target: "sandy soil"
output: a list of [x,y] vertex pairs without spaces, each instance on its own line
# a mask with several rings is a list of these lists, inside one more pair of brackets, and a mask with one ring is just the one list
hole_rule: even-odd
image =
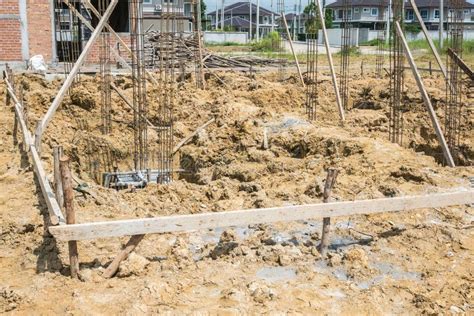
[[[320,220],[220,229],[182,234],[149,235],[123,264],[116,278],[105,280],[100,275],[128,238],[79,242],[82,282],[68,277],[67,245],[55,242],[45,231],[46,206],[38,193],[30,163],[14,142],[12,108],[0,106],[0,311],[13,313],[142,314],[159,312],[228,314],[285,312],[298,313],[384,314],[389,313],[473,313],[474,211],[467,206],[422,210],[400,213],[334,219],[330,253],[323,259],[315,248],[320,239],[321,224]],[[340,126],[329,76],[321,76],[321,101],[316,122],[307,121],[304,108],[305,93],[292,77],[285,83],[276,82],[276,73],[258,73],[256,79],[226,71],[220,74],[227,86],[222,85],[210,78],[208,91],[195,90],[191,81],[180,84],[175,113],[175,142],[212,117],[217,121],[183,147],[176,159],[176,166],[188,171],[177,175],[170,185],[151,185],[137,192],[108,190],[99,185],[100,174],[116,165],[121,170],[131,170],[132,112],[114,95],[112,135],[100,135],[100,96],[96,79],[87,75],[67,98],[46,132],[42,156],[47,170],[51,173],[52,145],[61,144],[72,159],[73,171],[88,187],[93,196],[76,193],[77,222],[193,213],[320,202],[327,167],[335,166],[341,169],[333,195],[336,200],[372,198],[452,190],[468,186],[474,169],[468,166],[452,169],[441,166],[441,152],[413,80],[408,77],[407,110],[404,116],[404,147],[388,142],[387,79],[353,76],[351,83],[351,105],[345,126]],[[30,125],[45,113],[60,82],[48,82],[34,74],[16,78],[24,87]],[[426,84],[441,120],[443,116],[444,83],[434,76]],[[473,155],[472,119],[464,124],[463,152],[458,158],[465,165],[472,165]],[[156,122],[157,90],[149,88],[150,120]],[[118,76],[115,83],[131,96],[130,79]],[[270,149],[262,150],[263,128],[269,131]],[[150,153],[157,155],[156,135],[150,132]]]

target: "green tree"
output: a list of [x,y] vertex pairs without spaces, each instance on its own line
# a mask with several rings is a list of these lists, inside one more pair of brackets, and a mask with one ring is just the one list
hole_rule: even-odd
[[[310,4],[305,7],[303,12],[309,16],[309,17],[306,22],[305,25],[307,32],[311,34],[315,34],[319,28],[318,21],[319,23],[318,14],[318,8],[315,2],[311,2]],[[326,28],[331,28],[333,24],[333,14],[332,9],[330,9],[326,8],[325,13],[325,22]]]

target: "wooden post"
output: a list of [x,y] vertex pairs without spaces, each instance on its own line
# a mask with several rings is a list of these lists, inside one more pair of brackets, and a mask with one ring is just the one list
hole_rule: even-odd
[[433,62],[429,61],[429,72],[431,76],[432,74],[432,63]]
[[[329,168],[328,171],[323,194],[323,202],[326,203],[330,202],[331,191],[335,183],[338,173],[339,169]],[[319,248],[319,250],[322,256],[326,254],[329,243],[330,223],[330,217],[324,217],[323,220],[323,225],[321,242]]]
[[42,140],[41,127],[42,122],[41,120],[37,120],[36,125],[34,141],[34,145],[39,156],[41,156],[41,138]]
[[364,76],[364,62],[362,59],[360,67],[361,71],[361,76]]
[[288,39],[293,56],[294,57],[298,72],[301,83],[303,86],[304,88],[305,86],[305,85],[302,73],[297,56],[294,49],[293,44],[289,31],[285,15],[283,13],[282,17],[285,27],[288,38]]
[[[75,224],[75,212],[73,204],[74,196],[71,173],[69,167],[69,157],[64,156],[60,158],[60,169],[63,189],[64,201],[64,205],[66,216],[66,224]],[[68,241],[69,254],[70,262],[70,267],[71,277],[78,279],[79,277],[79,265],[78,256],[77,241],[71,240],[73,241]]]
[[61,178],[60,165],[60,160],[62,156],[63,151],[62,146],[55,146],[53,147],[54,169],[54,177],[55,191],[56,199],[61,209],[63,210],[64,204],[64,199],[62,182]]
[[396,31],[401,41],[404,48],[405,53],[408,60],[414,76],[423,99],[437,136],[439,142],[443,151],[444,156],[447,163],[450,167],[455,167],[455,164],[448,146],[445,139],[439,123],[435,112],[431,103],[430,98],[425,88],[422,80],[417,68],[410,50],[402,30],[398,21],[395,21],[395,25]]
[[151,169],[149,168],[146,169],[147,177],[147,182],[150,183],[151,183]]
[[134,250],[144,237],[145,235],[143,234],[141,235],[133,235],[127,243],[123,250],[122,250],[110,264],[104,272],[103,275],[104,278],[110,278],[114,276],[118,270],[119,267],[121,262],[127,258],[130,253]]
[[324,15],[322,9],[321,3],[319,0],[317,5],[318,9],[318,13],[321,25],[322,32],[327,56],[331,72],[331,76],[336,98],[337,105],[341,121],[345,121],[345,115],[338,86],[336,75],[333,62],[332,56],[330,52],[329,42],[326,28]]

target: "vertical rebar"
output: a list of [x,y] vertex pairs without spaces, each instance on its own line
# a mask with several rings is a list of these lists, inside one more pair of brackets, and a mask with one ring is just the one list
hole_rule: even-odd
[[130,22],[130,26],[132,69],[133,100],[134,114],[134,168],[141,171],[147,169],[148,157],[147,126],[146,120],[147,116],[146,83],[144,48],[143,19],[143,0],[130,0],[129,4]]
[[318,33],[318,21],[317,17],[313,12],[309,19],[311,25],[307,26],[309,31],[310,31],[307,35],[307,71],[306,94],[306,111],[309,120],[316,120],[316,113],[318,102]]
[[[111,78],[110,41],[110,34],[107,28],[104,28],[101,33],[99,47],[100,78],[101,84],[101,129],[103,134],[109,134],[111,131]],[[99,0],[98,6],[98,10],[101,16],[103,16],[111,0]]]
[[[389,138],[391,142],[402,145],[403,125],[403,121],[404,101],[403,97],[404,89],[404,53],[402,44],[396,32],[396,28],[392,28],[391,34],[390,65],[391,74],[390,83],[390,104],[389,127]],[[392,7],[393,21],[398,21],[403,30],[404,26],[404,0],[393,0]]]
[[351,13],[352,15],[352,8],[350,0],[343,0],[342,19],[341,26],[341,50],[340,54],[341,58],[340,71],[340,83],[339,87],[343,109],[348,109],[349,93],[349,68],[351,45],[351,31],[352,26],[350,21],[352,17],[348,14]]

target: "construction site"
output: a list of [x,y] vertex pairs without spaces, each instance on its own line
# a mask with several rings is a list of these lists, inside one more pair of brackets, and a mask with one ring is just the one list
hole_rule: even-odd
[[[0,313],[25,314],[325,314],[468,314],[474,313],[474,91],[473,54],[463,48],[462,0],[445,0],[447,19],[443,49],[430,37],[414,0],[391,0],[388,32],[381,31],[372,54],[355,54],[352,43],[351,0],[344,0],[340,47],[330,48],[322,4],[310,0],[315,9],[304,54],[298,54],[291,39],[283,0],[276,0],[277,22],[271,55],[226,54],[204,43],[200,0],[191,1],[190,18],[184,17],[183,0],[160,1],[160,17],[151,24],[144,23],[143,0],[51,0],[51,24],[58,63],[51,64],[31,57],[28,64],[0,63],[0,248]],[[412,50],[405,36],[404,13],[408,2],[414,10],[429,49]],[[128,32],[115,31],[124,25]]]

